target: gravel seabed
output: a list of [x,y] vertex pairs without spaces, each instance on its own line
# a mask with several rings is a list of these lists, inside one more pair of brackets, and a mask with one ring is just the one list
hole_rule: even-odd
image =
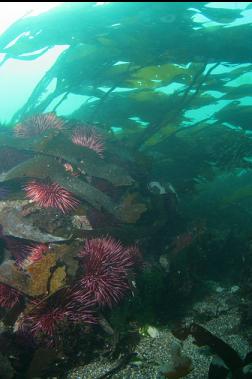
[[[223,294],[214,294],[214,295],[196,304],[191,316],[186,317],[184,321],[188,323],[194,321],[202,325],[208,330],[230,344],[243,358],[250,349],[247,339],[239,334],[240,316],[237,308],[225,307],[225,301],[228,296]],[[139,365],[130,363],[122,370],[112,376],[115,379],[161,379],[165,378],[162,374],[162,367],[167,366],[171,360],[171,346],[178,341],[173,335],[168,327],[159,329],[159,333],[157,337],[153,338],[149,336],[142,336],[140,341],[135,350],[139,359]],[[193,369],[186,377],[188,379],[207,379],[208,375],[208,370],[212,357],[208,349],[204,347],[198,347],[193,343],[193,339],[190,335],[182,344],[182,354],[191,358]],[[70,371],[67,376],[67,379],[96,379],[118,365],[119,360],[112,362],[107,359],[103,358],[87,365],[76,368]],[[223,305],[215,315],[215,317],[211,316],[207,322],[199,322],[199,316],[209,314],[209,305],[213,311],[213,305],[219,302]]]

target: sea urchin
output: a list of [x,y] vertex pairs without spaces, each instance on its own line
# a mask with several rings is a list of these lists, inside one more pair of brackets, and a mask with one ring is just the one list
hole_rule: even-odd
[[4,284],[0,284],[0,306],[6,308],[13,308],[16,304],[20,302],[22,297],[22,294],[13,288],[10,287]]
[[97,238],[86,240],[83,249],[79,255],[82,260],[83,267],[85,274],[80,280],[80,287],[79,298],[81,301],[81,288],[88,290],[93,294],[97,304],[103,306],[107,305],[111,307],[115,303],[121,300],[121,299],[130,287],[128,276],[135,264],[135,257],[133,253],[133,249],[126,248],[118,241],[110,237],[104,238]]
[[61,129],[64,123],[64,121],[60,118],[56,116],[53,112],[47,112],[49,113],[42,114],[38,114],[27,118],[22,122],[16,125],[14,129],[15,135],[19,137],[32,137],[40,134],[44,132],[49,129]]
[[83,146],[94,151],[103,159],[104,144],[101,136],[94,127],[91,127],[87,126],[85,127],[78,127],[73,133],[72,137],[72,141],[73,143],[78,145]]
[[79,205],[79,201],[68,191],[62,187],[57,183],[45,184],[47,183],[40,182],[33,180],[28,183],[24,188],[26,192],[26,196],[40,206],[46,208],[50,207],[59,209],[64,213],[76,208]]

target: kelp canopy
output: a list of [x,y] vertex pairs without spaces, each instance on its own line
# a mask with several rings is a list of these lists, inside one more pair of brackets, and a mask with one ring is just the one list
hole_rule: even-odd
[[[17,122],[25,116],[50,109],[56,111],[65,103],[70,94],[82,95],[84,99],[83,103],[71,116],[75,118],[103,123],[105,128],[119,127],[118,137],[123,138],[124,134],[131,135],[129,142],[131,146],[153,145],[170,138],[184,125],[191,123],[188,114],[205,113],[206,123],[226,122],[245,131],[251,127],[245,122],[249,117],[249,104],[240,104],[239,99],[246,98],[250,95],[250,85],[242,77],[251,73],[251,47],[248,43],[251,39],[251,22],[236,25],[235,20],[245,19],[244,13],[249,12],[250,4],[244,12],[240,9],[225,9],[208,7],[209,3],[147,3],[135,3],[105,3],[99,6],[95,3],[66,3],[38,16],[27,16],[18,21],[2,34],[0,41],[0,52],[5,54],[2,64],[9,59],[33,60],[36,66],[36,59],[58,45],[63,45],[67,47],[37,85],[27,102],[13,117],[12,122]],[[211,112],[200,112],[201,107],[211,105],[223,108],[211,118]]]

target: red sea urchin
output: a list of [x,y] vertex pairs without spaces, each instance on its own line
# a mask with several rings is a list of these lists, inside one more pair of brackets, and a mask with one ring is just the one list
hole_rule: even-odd
[[85,323],[92,324],[97,322],[96,318],[94,315],[94,309],[96,304],[94,299],[90,291],[82,289],[81,293],[81,297],[78,296],[79,292],[79,285],[74,285],[73,287],[69,288],[65,291],[63,307],[64,311],[67,316],[67,320],[74,323]]
[[35,243],[31,242],[28,244],[22,240],[14,237],[8,236],[4,236],[3,239],[4,239],[7,250],[9,250],[11,257],[15,260],[15,264],[20,268],[25,269],[31,264],[40,260],[43,256],[49,249],[47,245],[43,243]]
[[94,127],[85,126],[87,127],[85,127],[78,127],[73,133],[72,138],[72,142],[75,144],[86,147],[94,151],[103,159],[104,143],[101,136]]
[[54,308],[56,309],[49,309],[44,311],[44,313],[38,314],[37,320],[35,316],[32,322],[34,322],[31,328],[31,333],[35,336],[41,333],[45,334],[51,337],[53,336],[57,326],[59,322],[63,321],[64,319],[64,314],[60,309]]
[[37,300],[30,304],[29,309],[26,314],[21,314],[18,319],[15,325],[15,331],[22,334],[30,337],[36,340],[41,337],[46,338],[45,343],[52,346],[56,341],[57,333],[60,329],[60,325],[65,322],[83,324],[81,323],[92,324],[97,321],[94,315],[94,308],[95,302],[90,293],[86,290],[81,304],[75,297],[76,288],[72,288],[62,288],[50,297],[42,301]]
[[44,243],[41,243],[37,244],[32,244],[26,247],[26,251],[27,255],[26,258],[21,261],[19,265],[21,268],[25,269],[32,264],[39,261],[44,255],[45,254],[49,251],[49,247],[45,244]]
[[58,117],[52,112],[47,113],[43,114],[38,114],[27,118],[22,122],[16,125],[14,129],[15,135],[19,137],[32,137],[40,134],[49,129],[61,129],[64,123],[64,121]]
[[82,259],[83,266],[85,274],[80,281],[80,290],[78,296],[81,302],[82,293],[81,288],[83,288],[90,291],[93,295],[97,304],[101,306],[111,306],[121,300],[130,287],[128,276],[135,264],[135,254],[133,254],[134,248],[126,248],[118,241],[110,237],[104,238],[97,238],[86,240],[83,250],[81,251],[79,255]]
[[0,307],[9,308],[13,308],[16,304],[20,302],[22,297],[22,294],[13,288],[10,287],[4,284],[0,284]]
[[18,334],[21,334],[32,339],[36,339],[44,336],[47,340],[46,344],[51,345],[55,342],[54,341],[55,333],[57,329],[59,324],[65,319],[65,315],[61,308],[57,306],[52,307],[48,305],[47,301],[42,301],[36,300],[31,304],[32,310],[26,314],[21,313],[15,324],[14,329]]
[[35,202],[40,206],[46,208],[50,207],[59,209],[64,213],[74,209],[79,205],[79,201],[68,191],[55,182],[51,184],[47,184],[42,182],[40,182],[33,180],[28,183],[24,188],[26,192],[26,196],[30,199]]

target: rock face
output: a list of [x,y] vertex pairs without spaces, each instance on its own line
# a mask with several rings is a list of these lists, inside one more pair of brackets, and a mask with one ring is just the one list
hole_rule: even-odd
[[[68,174],[65,170],[63,165],[58,162],[52,157],[47,157],[40,155],[25,161],[16,166],[9,171],[2,175],[1,180],[2,182],[16,179],[23,180],[27,178],[35,178],[45,180],[49,177],[52,181],[56,182],[89,204],[96,209],[101,210],[103,209],[117,218],[124,221],[125,218],[122,213],[118,210],[119,206],[106,194],[91,184],[79,177]],[[105,172],[107,172],[106,177],[110,177],[110,181],[115,182],[116,180],[116,184],[130,185],[133,183],[133,179],[126,174],[123,177],[121,170],[115,166],[112,166],[108,169],[105,164]],[[117,176],[118,171],[120,171],[120,175],[125,179],[124,181]],[[96,176],[94,169],[94,176]]]
[[28,205],[30,201],[6,201],[4,202],[0,202],[0,223],[3,229],[3,233],[7,236],[11,236],[28,240],[36,241],[45,243],[52,242],[56,242],[65,241],[69,237],[64,238],[46,233],[39,230],[34,223],[34,217],[24,217],[24,212],[23,214],[24,207]]

